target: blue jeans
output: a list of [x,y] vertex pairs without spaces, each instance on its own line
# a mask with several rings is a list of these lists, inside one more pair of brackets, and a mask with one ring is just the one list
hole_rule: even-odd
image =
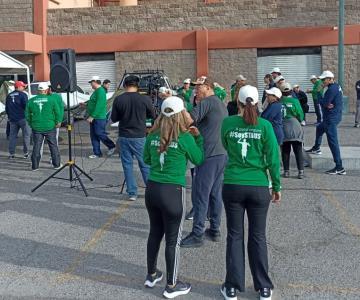
[[90,125],[90,136],[94,155],[101,157],[102,155],[100,147],[100,141],[109,149],[115,148],[116,146],[112,140],[107,136],[106,129],[106,119],[102,120],[103,119],[94,119]]
[[209,209],[210,225],[210,230],[214,231],[219,231],[221,221],[222,203],[222,189],[223,173],[227,159],[227,155],[219,155],[207,158],[206,158],[203,164],[195,168],[195,175],[192,187],[192,199],[194,214],[192,231],[195,235],[200,236],[204,234],[205,228],[205,223],[208,211]]
[[120,151],[120,157],[122,164],[127,188],[127,192],[130,196],[137,195],[137,184],[136,179],[133,172],[133,159],[136,158],[141,172],[144,183],[146,184],[147,182],[150,170],[149,166],[144,163],[143,158],[143,154],[145,142],[146,138],[131,138],[119,137],[118,142],[119,147]]
[[9,154],[11,155],[15,155],[16,146],[18,133],[20,129],[22,130],[23,146],[23,153],[26,154],[29,152],[30,148],[30,133],[31,131],[25,119],[20,120],[15,122],[11,121],[9,122],[10,126],[9,139]]
[[329,147],[331,151],[337,169],[341,169],[343,167],[341,157],[337,134],[337,126],[339,123],[339,121],[328,120],[324,120],[323,122],[319,124],[316,128],[316,138],[314,147],[315,149],[319,149],[321,145],[322,141],[322,137],[324,133],[326,134],[328,142]]

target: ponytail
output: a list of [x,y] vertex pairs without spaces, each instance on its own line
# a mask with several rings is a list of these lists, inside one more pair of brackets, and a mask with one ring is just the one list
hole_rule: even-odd
[[245,105],[241,103],[239,104],[242,106],[243,112],[243,117],[246,124],[251,125],[257,125],[258,121],[258,116],[257,105],[253,105],[252,102],[254,101],[250,98],[247,98],[246,101],[246,105]]

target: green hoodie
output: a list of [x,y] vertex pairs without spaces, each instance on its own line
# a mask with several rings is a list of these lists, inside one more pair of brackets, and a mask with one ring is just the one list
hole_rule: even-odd
[[323,93],[323,88],[322,84],[323,84],[322,80],[318,79],[313,86],[312,92],[312,96],[314,103],[316,103],[321,99],[318,99],[320,93],[320,97]]
[[301,123],[304,119],[304,114],[299,101],[297,99],[290,97],[281,97],[281,102],[283,106],[282,110],[283,118],[285,119],[296,118]]
[[214,94],[222,101],[226,98],[227,94],[225,89],[218,86],[217,85],[214,89]]
[[90,99],[87,104],[87,111],[90,117],[94,118],[95,119],[102,119],[102,120],[106,119],[106,109],[107,105],[106,92],[104,88],[102,87],[98,87],[93,93],[90,98]]
[[144,151],[144,162],[150,166],[150,171],[149,180],[161,183],[167,183],[178,184],[184,186],[186,185],[186,180],[185,176],[187,165],[187,160],[190,160],[193,164],[198,165],[204,161],[203,138],[202,136],[193,137],[190,133],[180,133],[178,140],[170,143],[167,151],[160,155],[159,151],[160,143],[160,131],[156,131],[147,135]]
[[221,131],[222,143],[228,154],[228,161],[224,173],[224,183],[249,186],[269,186],[269,181],[267,171],[269,170],[272,181],[273,190],[277,192],[281,190],[279,148],[271,123],[259,117],[257,125],[249,125],[245,123],[243,117],[237,115],[225,118],[222,125]]
[[64,109],[61,110],[57,101],[52,95],[38,95],[30,99],[27,103],[25,114],[27,122],[32,129],[38,132],[44,132],[52,130],[56,127],[57,124],[63,122]]

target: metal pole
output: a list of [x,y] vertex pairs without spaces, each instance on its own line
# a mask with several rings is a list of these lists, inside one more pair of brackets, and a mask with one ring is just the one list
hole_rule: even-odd
[[338,48],[338,81],[339,85],[343,88],[344,80],[344,30],[345,10],[345,0],[339,0],[339,27]]

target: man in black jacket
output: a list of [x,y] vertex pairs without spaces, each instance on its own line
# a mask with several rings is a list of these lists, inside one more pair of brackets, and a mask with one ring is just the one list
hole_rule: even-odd
[[129,200],[134,201],[137,199],[137,186],[136,179],[133,173],[133,157],[137,159],[144,182],[146,184],[149,173],[149,166],[146,165],[143,160],[143,152],[145,143],[146,131],[146,119],[150,118],[154,119],[155,115],[151,100],[149,97],[138,94],[139,78],[136,76],[131,75],[124,80],[125,92],[115,98],[112,109],[111,119],[114,123],[119,121],[119,136],[118,143],[120,150],[120,156],[124,172]]
[[299,101],[301,106],[304,113],[304,121],[301,122],[301,125],[305,126],[306,124],[306,113],[310,112],[309,111],[308,100],[307,96],[305,92],[301,90],[299,85],[294,85],[293,90],[292,96],[295,98],[297,98]]

